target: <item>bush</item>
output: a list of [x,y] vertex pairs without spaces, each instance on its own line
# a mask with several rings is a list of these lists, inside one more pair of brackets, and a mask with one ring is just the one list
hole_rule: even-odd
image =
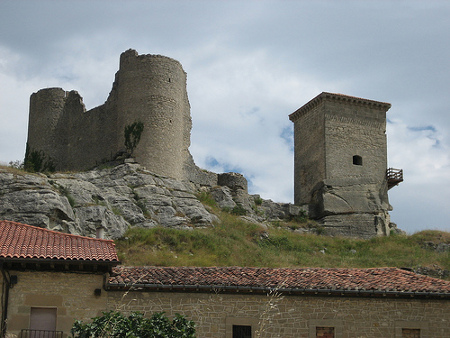
[[31,172],[55,172],[56,167],[52,159],[46,155],[43,151],[33,150],[29,148],[27,143],[25,157],[23,166],[26,171]]
[[237,203],[235,207],[231,210],[231,213],[238,216],[243,216],[247,214],[247,213],[246,209],[241,205],[243,204]]
[[155,313],[149,318],[145,318],[141,312],[133,312],[127,317],[117,311],[110,311],[108,312],[103,312],[103,315],[92,319],[91,323],[84,323],[80,321],[76,321],[71,329],[72,337],[84,338],[103,337],[119,337],[146,338],[195,338],[195,325],[193,321],[189,321],[177,313],[171,322],[163,312]]
[[212,195],[208,192],[203,191],[197,194],[197,196],[200,202],[211,207],[216,207],[217,204]]
[[139,142],[141,137],[141,135],[144,129],[144,125],[143,123],[139,121],[140,122],[134,122],[133,124],[125,126],[124,130],[125,146],[130,156],[132,155],[135,148]]

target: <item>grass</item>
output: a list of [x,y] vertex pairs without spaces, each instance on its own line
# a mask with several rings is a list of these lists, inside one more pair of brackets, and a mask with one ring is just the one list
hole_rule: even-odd
[[130,228],[123,238],[116,241],[119,257],[123,264],[138,266],[148,265],[159,266],[232,266],[267,267],[342,267],[347,268],[392,267],[411,268],[429,266],[450,270],[450,259],[449,252],[438,252],[424,246],[425,242],[442,243],[450,243],[450,233],[438,231],[425,231],[409,236],[400,236],[378,237],[368,240],[293,233],[288,227],[274,227],[270,226],[266,229],[259,225],[246,222],[235,215],[215,210],[222,222],[212,228],[199,228],[188,230],[157,227],[150,229]]
[[[132,228],[120,239],[115,242],[122,264],[138,266],[143,265],[168,266],[238,266],[271,267],[334,267],[361,268],[390,266],[411,268],[422,267],[430,267],[450,270],[450,251],[438,252],[432,248],[441,243],[450,244],[450,232],[427,230],[408,236],[400,236],[378,237],[368,240],[324,236],[309,234],[301,234],[291,231],[303,227],[317,227],[314,223],[302,216],[290,222],[275,222],[266,229],[259,225],[246,222],[233,213],[220,210],[211,196],[204,192],[198,195],[199,200],[203,203],[221,219],[221,223],[212,228],[196,228],[187,230],[158,227],[150,229]],[[9,166],[0,166],[1,169],[17,175],[25,174],[25,171]],[[76,203],[67,189],[60,187],[61,193],[67,197],[72,206]],[[147,217],[151,216],[144,204],[139,203]],[[141,202],[136,194],[136,201]]]
[[5,171],[15,175],[19,175],[23,176],[26,175],[35,175],[37,174],[27,172],[22,169],[16,168],[11,166],[1,165],[0,164],[0,169],[3,171]]

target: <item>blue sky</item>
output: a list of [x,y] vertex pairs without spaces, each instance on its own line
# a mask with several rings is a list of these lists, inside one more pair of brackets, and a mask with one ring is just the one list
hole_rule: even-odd
[[287,116],[324,90],[391,103],[387,126],[389,167],[404,168],[405,182],[390,191],[390,201],[393,206],[392,220],[409,233],[430,228],[450,231],[450,138],[450,45],[450,1],[195,1],[17,1],[1,0],[0,8],[0,162],[23,159],[26,142],[29,96],[44,87],[59,87],[80,92],[88,109],[104,103],[111,88],[121,52],[133,47],[141,54],[161,54],[180,60],[188,77],[188,89],[193,125],[190,150],[197,165],[217,172],[237,170],[249,179],[251,192],[279,202],[293,202],[293,154],[292,125]]

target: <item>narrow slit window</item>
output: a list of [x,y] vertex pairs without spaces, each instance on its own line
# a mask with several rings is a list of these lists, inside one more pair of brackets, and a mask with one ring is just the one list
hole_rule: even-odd
[[358,155],[354,155],[353,158],[353,164],[356,165],[362,166],[363,162],[362,164],[362,157]]

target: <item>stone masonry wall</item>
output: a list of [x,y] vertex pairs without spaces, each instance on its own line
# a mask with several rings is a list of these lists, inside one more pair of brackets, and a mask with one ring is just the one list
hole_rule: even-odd
[[[244,295],[163,292],[129,292],[124,298],[122,292],[110,291],[108,295],[108,309],[120,308],[124,311],[141,311],[149,315],[155,312],[164,311],[171,318],[177,312],[196,322],[198,337],[231,337],[232,325],[252,325],[252,333],[257,337],[315,337],[316,327],[335,327],[336,337],[401,337],[401,328],[421,328],[422,337],[443,337],[448,334],[450,303],[446,301],[422,300],[350,298],[340,297],[283,296],[275,295]],[[254,334],[258,331],[262,334],[259,336]]]
[[311,202],[311,192],[317,184],[326,178],[325,153],[325,123],[322,105],[319,105],[307,113],[300,116],[294,121],[294,147],[295,151],[294,164],[294,203],[297,205],[307,204]]
[[[128,50],[121,55],[120,62],[120,69],[116,77],[118,103],[117,101],[118,134],[124,130],[125,126],[137,121],[142,121],[145,127],[140,142],[135,151],[134,156],[137,161],[155,173],[179,179],[184,179],[183,167],[189,156],[190,135],[191,127],[190,107],[187,96],[186,87],[186,75],[178,61],[166,57],[151,55],[138,55],[136,51]],[[119,146],[124,142],[123,135],[118,135]]]
[[[231,337],[232,325],[250,325],[255,337],[315,337],[316,327],[335,327],[336,337],[401,337],[402,328],[421,330],[421,337],[447,337],[449,324],[450,302],[443,300],[432,300],[377,298],[325,297],[309,296],[282,296],[275,293],[269,295],[171,292],[106,291],[102,288],[105,277],[100,274],[59,272],[27,271],[11,271],[11,275],[17,275],[19,282],[10,289],[7,326],[10,337],[17,336],[21,330],[29,327],[30,313],[31,307],[48,307],[57,309],[57,330],[63,330],[66,338],[75,320],[87,321],[107,310],[118,310],[125,313],[140,311],[149,317],[155,312],[165,312],[171,319],[177,312],[196,323],[197,337]],[[94,295],[94,289],[102,289],[99,297]]]
[[[362,105],[350,105],[345,102],[339,101],[327,101],[324,108],[326,113],[325,121],[326,155],[326,179],[343,178],[363,178],[371,183],[383,183],[385,177],[387,166],[387,147],[385,131],[386,120],[383,111]],[[362,165],[353,165],[353,155],[357,155],[361,156],[363,161]]]
[[125,152],[124,139],[124,127],[136,122],[143,122],[144,128],[140,141],[133,155],[138,162],[154,173],[178,179],[185,179],[189,176],[195,176],[196,171],[190,167],[195,166],[189,152],[191,124],[190,108],[186,88],[186,74],[178,61],[160,55],[139,55],[135,50],[129,50],[121,54],[120,65],[113,87],[105,104],[86,112],[81,96],[75,91],[67,92],[60,88],[50,88],[41,90],[31,96],[28,137],[29,150],[41,151],[54,162],[58,171],[90,169],[103,162],[112,160],[119,154]]
[[369,238],[379,235],[388,235],[390,231],[390,219],[388,213],[391,209],[388,198],[386,174],[387,164],[386,111],[390,108],[390,104],[357,98],[338,94],[322,93],[292,114],[290,118],[294,123],[295,153],[295,203],[309,205],[309,216],[317,220],[324,227],[324,234]]
[[[65,337],[70,336],[70,329],[76,319],[87,321],[91,318],[98,315],[106,309],[107,299],[106,293],[102,288],[104,278],[102,274],[92,274],[34,271],[10,271],[11,275],[17,275],[18,283],[10,289],[8,312],[7,326],[9,334],[18,335],[21,329],[25,329],[29,328],[30,316],[31,307],[57,308],[57,330],[65,331]],[[100,296],[94,296],[94,289],[102,289],[102,292]]]

